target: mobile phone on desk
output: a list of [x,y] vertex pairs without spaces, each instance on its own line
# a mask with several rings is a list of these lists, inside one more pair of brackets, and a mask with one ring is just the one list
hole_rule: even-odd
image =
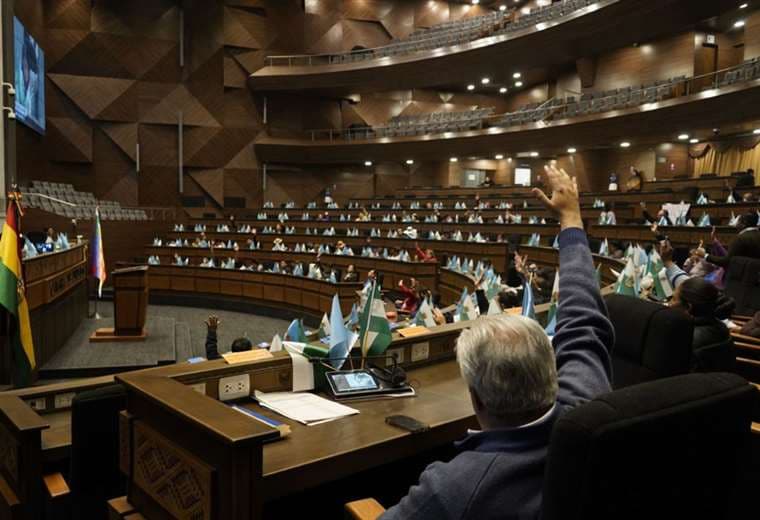
[[420,433],[430,429],[429,425],[428,425],[408,416],[402,415],[387,416],[385,420],[387,424],[394,426],[413,433]]

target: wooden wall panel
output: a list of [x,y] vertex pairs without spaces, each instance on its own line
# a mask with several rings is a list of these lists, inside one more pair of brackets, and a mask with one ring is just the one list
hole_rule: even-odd
[[596,63],[596,77],[593,90],[605,90],[643,83],[680,76],[692,76],[694,68],[694,40],[695,36],[693,32],[687,32],[654,42],[643,42],[637,47],[627,47],[599,56]]
[[760,56],[760,12],[756,11],[747,17],[743,33],[744,33],[744,60],[755,58]]

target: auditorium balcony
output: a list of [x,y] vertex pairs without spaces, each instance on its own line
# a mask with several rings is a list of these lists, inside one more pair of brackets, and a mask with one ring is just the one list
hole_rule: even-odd
[[608,50],[693,28],[698,23],[736,8],[735,1],[694,2],[687,0],[662,0],[655,2],[636,0],[566,0],[526,13],[502,13],[498,11],[476,24],[466,19],[445,27],[434,27],[400,41],[393,41],[384,46],[370,49],[361,48],[347,53],[287,55],[272,55],[265,57],[265,66],[250,76],[249,85],[257,93],[280,91],[320,91],[332,94],[339,92],[373,92],[384,89],[429,87],[451,84],[453,74],[459,77],[475,77],[489,71],[495,63],[506,69],[544,68],[573,63],[580,57],[592,56]]
[[631,141],[640,146],[674,141],[685,129],[689,129],[697,143],[713,137],[713,128],[722,127],[722,136],[740,135],[756,128],[755,120],[760,117],[760,63],[756,59],[708,74],[674,78],[598,92],[586,92],[577,97],[552,98],[544,102],[531,104],[511,113],[493,114],[487,109],[477,108],[467,112],[437,113],[411,118],[396,118],[381,126],[344,129],[309,130],[303,132],[271,128],[256,139],[256,154],[262,161],[278,163],[352,163],[381,160],[390,156],[408,160],[434,160],[446,156],[491,156],[505,152],[530,154],[532,150],[541,150],[544,157],[565,152],[568,146],[579,149],[629,146]]

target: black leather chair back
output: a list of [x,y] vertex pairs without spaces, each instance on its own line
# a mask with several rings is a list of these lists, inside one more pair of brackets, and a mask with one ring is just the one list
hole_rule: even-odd
[[126,392],[121,385],[115,384],[77,394],[72,403],[71,422],[72,443],[69,482],[72,494],[72,506],[73,518],[96,520],[107,518],[107,500],[125,494],[125,480],[119,469],[119,413],[126,408]]
[[737,375],[726,373],[684,375],[636,385],[604,395],[565,414],[555,425],[551,437],[544,483],[542,520],[595,520],[657,518],[735,518],[736,491],[744,477],[751,434],[751,418],[758,391]]
[[610,319],[615,329],[616,342],[612,353],[613,371],[613,387],[617,389],[639,383],[676,375],[689,373],[691,367],[693,324],[691,317],[681,311],[669,308],[659,304],[631,297],[614,294],[605,297]]
[[753,316],[755,312],[760,311],[760,259],[744,257],[732,257],[725,278],[725,293],[734,299],[736,303],[735,313]]

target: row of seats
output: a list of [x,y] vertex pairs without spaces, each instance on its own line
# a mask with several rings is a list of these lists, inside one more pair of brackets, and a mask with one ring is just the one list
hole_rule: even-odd
[[106,200],[97,200],[92,192],[79,192],[74,189],[73,185],[69,184],[54,183],[45,181],[32,181],[30,186],[22,189],[22,206],[29,208],[36,208],[69,218],[86,219],[94,219],[95,209],[99,205],[101,219],[108,220],[142,221],[150,219],[143,209],[122,208],[119,202]]
[[516,112],[506,114],[500,118],[493,120],[493,126],[510,126],[545,120],[575,117],[603,112],[635,107],[644,104],[662,101],[675,95],[677,86],[686,80],[685,75],[667,80],[663,80],[657,85],[626,87],[598,93],[588,93],[581,96],[579,100],[572,96],[565,98],[554,98],[545,103],[538,106],[528,105]]
[[412,33],[409,37],[395,41],[385,46],[371,50],[362,50],[330,57],[330,64],[349,63],[392,56],[464,43],[477,39],[500,25],[506,14],[498,11],[489,14],[446,23]]
[[760,77],[760,59],[754,57],[753,59],[745,61],[741,67],[735,70],[727,71],[720,84],[722,86],[730,85],[739,82],[752,80]]
[[379,137],[388,137],[422,135],[430,133],[440,133],[450,131],[466,131],[471,129],[482,128],[484,119],[494,112],[493,107],[486,107],[463,112],[443,112],[414,116],[398,116],[390,121],[386,127],[374,129],[374,136]]
[[528,14],[522,16],[512,23],[507,25],[496,33],[505,34],[524,29],[536,24],[549,22],[583,8],[593,3],[593,0],[565,0],[565,1],[554,3],[550,5],[536,8]]

